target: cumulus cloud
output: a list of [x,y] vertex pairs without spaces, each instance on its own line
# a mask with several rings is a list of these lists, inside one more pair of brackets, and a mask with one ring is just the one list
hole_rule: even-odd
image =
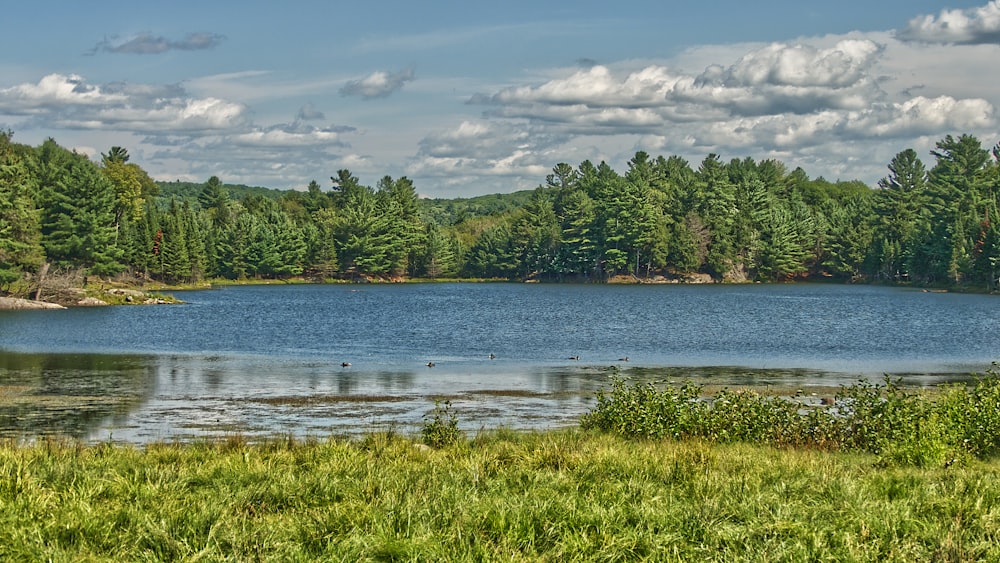
[[847,38],[823,48],[807,44],[769,44],[751,50],[730,65],[712,64],[699,74],[687,74],[654,64],[636,71],[617,73],[610,67],[600,65],[574,71],[541,84],[509,87],[490,95],[476,95],[468,103],[488,105],[487,117],[517,119],[570,133],[654,135],[674,127],[683,127],[689,144],[710,147],[783,147],[838,135],[878,138],[927,133],[944,129],[959,130],[988,127],[995,122],[994,107],[984,99],[958,99],[949,96],[921,97],[894,101],[880,88],[877,67],[886,47],[869,39]]
[[752,51],[730,66],[713,65],[697,76],[682,74],[663,66],[653,65],[621,76],[615,75],[608,66],[597,65],[536,86],[511,87],[491,95],[477,95],[469,102],[502,106],[570,106],[574,111],[566,114],[578,115],[581,108],[595,112],[594,121],[642,126],[655,125],[657,113],[672,120],[691,113],[691,107],[718,107],[735,114],[760,115],[781,112],[806,113],[827,108],[858,109],[880,94],[869,72],[883,48],[871,40],[845,40],[826,50],[804,45],[773,44]]
[[349,81],[339,90],[342,96],[358,96],[364,99],[373,99],[386,97],[402,88],[407,83],[415,79],[413,69],[406,69],[396,72],[376,71],[361,79]]
[[62,105],[75,106],[97,106],[121,103],[127,99],[127,95],[120,92],[106,92],[97,87],[87,84],[81,76],[75,75],[50,74],[45,76],[36,84],[22,84],[0,90],[0,113],[11,115],[22,115],[36,113],[37,111]]
[[234,143],[245,146],[290,147],[344,147],[349,145],[342,140],[343,133],[353,131],[353,128],[342,128],[334,127],[320,128],[296,123],[291,124],[279,124],[266,127],[256,127],[249,131],[232,136],[228,138]]
[[79,75],[49,74],[35,84],[22,84],[0,90],[0,115],[31,116],[33,125],[78,129],[123,130],[140,133],[161,133],[175,131],[229,130],[242,128],[247,122],[247,108],[242,105],[211,97],[197,98],[186,95],[181,87],[174,85],[164,86],[118,83],[106,85],[92,85]]
[[317,176],[317,168],[362,162],[358,156],[350,157],[339,153],[350,145],[348,137],[358,132],[353,126],[307,124],[325,118],[312,104],[303,104],[291,123],[255,124],[247,106],[214,96],[193,96],[177,83],[163,85],[120,82],[93,85],[80,75],[50,74],[33,83],[26,83],[0,89],[0,123],[12,118],[11,129],[63,130],[59,140],[72,136],[72,131],[86,131],[85,138],[109,134],[118,138],[134,134],[147,158],[143,165],[153,174],[199,181],[212,175],[218,175],[228,180],[277,187],[302,187]]
[[217,46],[226,38],[222,35],[206,32],[196,32],[187,34],[183,39],[173,40],[160,36],[156,36],[148,32],[122,39],[106,39],[99,42],[90,50],[88,54],[95,54],[101,52],[117,54],[138,54],[142,55],[159,54],[172,50],[187,51],[204,50],[211,49]]
[[[872,180],[884,174],[885,163],[902,148],[932,146],[934,139],[956,131],[989,136],[998,126],[995,105],[1000,98],[997,88],[960,87],[990,59],[985,53],[971,53],[972,47],[944,46],[933,52],[900,41],[888,33],[851,34],[780,43],[700,48],[686,60],[683,53],[670,64],[648,64],[640,68],[632,61],[561,69],[540,83],[515,85],[470,97],[466,103],[484,107],[483,120],[467,122],[449,131],[425,137],[419,152],[421,171],[468,175],[479,169],[485,178],[505,168],[500,163],[514,163],[527,170],[561,161],[605,159],[622,167],[637,149],[698,157],[710,152],[781,160],[831,176]],[[730,61],[705,57],[706,52],[729,55]],[[571,160],[574,149],[580,160]],[[941,49],[963,51],[939,53]]]
[[923,15],[911,19],[905,28],[896,33],[901,40],[931,43],[975,44],[1000,44],[1000,0],[993,0],[984,6],[965,10],[943,10],[937,15]]
[[407,170],[408,174],[431,176],[465,175],[514,176],[533,178],[543,177],[552,164],[545,162],[547,149],[559,141],[549,133],[508,123],[478,120],[466,120],[454,128],[426,136],[421,142],[417,157]]
[[841,88],[852,86],[862,80],[882,50],[881,46],[868,39],[847,39],[839,42],[831,48],[819,49],[809,45],[801,44],[789,45],[778,42],[750,52],[729,68],[719,70],[717,79],[730,86],[759,86],[763,85],[796,87],[801,88],[818,87]]

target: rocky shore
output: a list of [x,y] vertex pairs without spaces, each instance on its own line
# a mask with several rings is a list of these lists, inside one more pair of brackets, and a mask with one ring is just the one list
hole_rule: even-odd
[[65,309],[69,307],[82,307],[103,306],[121,304],[163,304],[176,303],[177,301],[170,298],[166,299],[139,290],[117,289],[106,289],[104,298],[87,295],[83,289],[77,289],[70,292],[71,296],[64,295],[56,302],[42,301],[11,297],[0,297],[0,310],[29,310],[52,309]]
[[44,309],[65,309],[66,307],[58,304],[41,301],[37,301],[19,298],[4,297],[0,297],[0,310],[21,310]]

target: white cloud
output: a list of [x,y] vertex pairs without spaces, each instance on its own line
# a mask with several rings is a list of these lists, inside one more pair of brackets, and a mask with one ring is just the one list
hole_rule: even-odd
[[[631,150],[645,149],[643,142],[685,154],[714,152],[761,158],[805,157],[827,172],[854,165],[861,175],[875,169],[863,159],[875,153],[870,144],[899,140],[898,152],[915,136],[942,135],[956,131],[980,133],[997,127],[994,103],[983,97],[964,98],[942,94],[914,95],[925,90],[906,85],[897,69],[907,68],[924,83],[934,83],[934,76],[920,74],[921,53],[883,33],[879,42],[854,34],[843,37],[749,46],[730,64],[711,63],[699,72],[679,71],[682,65],[651,64],[637,70],[624,70],[628,62],[572,70],[537,84],[507,87],[492,94],[474,96],[469,103],[487,105],[488,128],[507,123],[513,129],[505,134],[514,138],[516,130],[548,135],[554,148],[579,144],[581,136],[632,139]],[[468,143],[455,153],[442,152],[436,156],[462,155],[465,160],[445,162],[451,168],[479,166],[483,174],[493,171],[492,162],[503,160],[495,151],[493,160],[475,159],[468,151],[477,144]],[[978,58],[967,57],[971,66],[956,74],[968,76]],[[900,92],[890,93],[881,88],[884,82],[900,87]],[[618,159],[627,161],[626,146],[619,142]],[[509,157],[524,157],[513,148],[504,147]],[[498,152],[503,145],[494,139],[488,148]],[[832,147],[828,153],[813,148]]]
[[0,90],[0,115],[31,116],[33,127],[44,127],[119,130],[143,133],[189,132],[207,130],[233,130],[243,128],[247,122],[247,107],[216,98],[195,98],[184,96],[183,90],[175,86],[133,85],[118,83],[107,86],[90,85],[79,75],[50,74],[44,77],[36,84],[23,84]]
[[911,19],[905,28],[896,33],[901,40],[934,43],[979,44],[1000,44],[1000,0],[992,0],[984,6],[966,10],[942,10],[939,15],[923,15]]
[[242,146],[279,147],[317,147],[324,148],[345,146],[341,132],[334,129],[324,129],[309,127],[274,126],[266,129],[257,129],[229,137],[229,141]]
[[[418,175],[448,181],[448,177],[503,177],[509,182],[514,179],[517,190],[535,186],[551,168],[553,163],[547,161],[547,150],[562,141],[549,134],[521,124],[495,121],[470,121],[466,120],[453,129],[428,135],[420,143],[419,153],[406,170],[408,177]],[[509,183],[502,190],[510,191]]]
[[50,74],[45,76],[36,84],[22,84],[0,90],[0,113],[11,115],[22,115],[61,105],[78,106],[96,106],[123,103],[128,97],[120,92],[106,93],[97,87],[86,84],[83,78],[77,75]]
[[412,69],[405,69],[398,72],[375,71],[364,78],[350,81],[341,88],[340,93],[345,96],[359,96],[365,99],[372,99],[386,97],[402,88],[406,82],[414,80],[414,74]]
[[628,75],[623,79],[615,77],[607,66],[596,65],[589,68],[578,70],[568,77],[552,80],[538,86],[522,86],[505,89],[491,96],[478,96],[472,99],[473,102],[503,105],[518,105],[532,103],[593,107],[616,106],[638,107],[662,105],[667,95],[681,78],[672,76],[666,68],[651,66]]

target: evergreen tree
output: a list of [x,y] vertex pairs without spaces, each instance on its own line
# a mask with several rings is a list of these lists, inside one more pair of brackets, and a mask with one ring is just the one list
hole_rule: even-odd
[[230,198],[221,181],[217,176],[212,176],[207,181],[198,196],[198,201],[202,209],[206,211],[209,215],[211,224],[217,228],[226,225],[230,219]]
[[589,278],[597,268],[599,255],[595,229],[596,214],[594,200],[584,191],[576,187],[568,187],[559,192],[555,210],[560,224],[560,239],[556,259],[557,271],[561,274]]
[[518,276],[525,279],[535,276],[546,276],[554,273],[555,256],[559,239],[559,227],[551,199],[545,189],[538,187],[527,204],[522,210],[511,229],[511,242],[519,267]]
[[84,156],[68,151],[49,139],[38,149],[38,161],[40,188],[42,245],[48,258],[63,266],[78,265],[97,275],[111,274],[120,271],[122,266],[118,260],[120,254],[115,244],[114,207],[116,198],[114,188],[91,161]]
[[710,235],[706,246],[705,269],[716,278],[724,278],[730,276],[737,267],[736,250],[736,243],[734,239],[734,230],[737,211],[735,189],[729,181],[728,176],[717,155],[711,154],[703,160],[698,170],[693,199],[693,209],[698,215]]
[[[937,143],[932,155],[936,157],[936,163],[928,175],[929,206],[933,216],[933,225],[929,232],[932,239],[923,241],[926,252],[938,269],[929,273],[931,277],[941,279],[940,265],[945,264],[945,276],[955,282],[960,282],[972,267],[971,251],[976,239],[980,219],[987,211],[989,189],[989,153],[981,145],[978,139],[970,135],[963,135],[956,139],[949,135]],[[943,247],[943,240],[948,242],[948,248]]]
[[128,162],[130,158],[127,151],[123,147],[113,146],[108,154],[102,154],[102,160],[101,171],[114,188],[116,197],[114,207],[114,224],[116,231],[125,217],[134,220],[141,216],[146,199],[155,195],[158,190],[158,186],[140,166]]
[[163,216],[160,232],[159,255],[159,268],[158,275],[164,280],[171,283],[176,283],[191,280],[191,263],[189,251],[190,246],[187,225],[182,213],[181,207],[176,201],[172,199],[168,213]]
[[925,213],[927,176],[924,166],[914,150],[906,149],[895,156],[889,165],[890,175],[880,180],[878,184],[881,189],[874,200],[877,223],[878,249],[877,258],[878,264],[877,277],[890,280],[899,280],[906,276],[906,271],[912,266],[914,248],[917,243],[916,234],[925,230],[929,216]]
[[12,132],[0,132],[0,291],[5,291],[26,272],[34,271],[42,263],[43,255],[40,239],[39,215],[34,202],[36,189],[35,180],[22,156],[16,151],[11,142]]

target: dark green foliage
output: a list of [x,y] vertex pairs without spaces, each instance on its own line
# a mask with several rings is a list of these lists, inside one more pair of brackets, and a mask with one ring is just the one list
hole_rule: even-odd
[[622,174],[603,163],[557,164],[537,190],[453,200],[420,200],[410,179],[384,176],[371,188],[346,169],[337,171],[326,191],[314,180],[304,191],[265,190],[224,184],[216,175],[203,184],[159,183],[160,196],[123,147],[112,147],[101,167],[48,141],[36,150],[9,143],[9,133],[3,142],[0,218],[0,286],[25,278],[44,261],[103,275],[122,270],[172,283],[197,281],[205,277],[276,278],[305,275],[319,279],[399,279],[406,276],[488,278],[557,281],[705,277],[720,281],[778,281],[807,278],[969,285],[995,291],[1000,266],[1000,150],[986,151],[974,136],[946,137],[937,144],[929,172],[911,148],[900,152],[888,165],[890,174],[873,190],[859,182],[830,182],[772,160],[705,158],[695,171],[682,157],[655,157],[638,150]]
[[[163,203],[174,199],[180,202],[186,201],[193,204],[199,201],[206,184],[202,183],[177,181],[158,181],[159,195]],[[283,190],[239,184],[229,184],[220,182],[220,186],[229,200],[240,201],[251,196],[256,196],[276,200],[280,199],[285,192]],[[217,181],[218,177],[213,176]]]
[[22,155],[11,142],[12,133],[0,131],[0,291],[4,291],[13,283],[21,278],[24,272],[34,271],[41,263],[43,254],[40,239],[39,216],[34,203],[37,189],[35,179],[30,173],[26,155]]
[[123,267],[118,261],[120,252],[116,244],[116,236],[114,211],[116,198],[113,187],[93,163],[84,156],[68,151],[49,139],[38,150],[39,197],[41,213],[41,241],[47,258],[61,266],[79,265],[93,273],[100,275],[115,273]]

